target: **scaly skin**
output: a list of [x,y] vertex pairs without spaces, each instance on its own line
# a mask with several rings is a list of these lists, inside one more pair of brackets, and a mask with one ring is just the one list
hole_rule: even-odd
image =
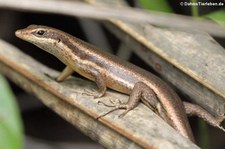
[[67,65],[67,69],[57,78],[57,81],[62,81],[74,71],[75,71],[87,78],[96,82],[100,92],[94,96],[99,97],[103,96],[107,87],[111,88],[117,91],[130,95],[130,98],[127,104],[123,104],[122,107],[128,111],[134,108],[137,104],[139,100],[142,100],[144,104],[156,107],[159,101],[165,111],[166,115],[170,120],[170,124],[184,136],[194,141],[194,138],[188,122],[184,107],[182,102],[178,96],[166,83],[156,76],[132,64],[122,60],[115,56],[98,49],[89,44],[66,33],[56,29],[44,26],[32,25],[24,29],[16,31],[16,36],[35,45],[48,52],[54,55],[66,65]]

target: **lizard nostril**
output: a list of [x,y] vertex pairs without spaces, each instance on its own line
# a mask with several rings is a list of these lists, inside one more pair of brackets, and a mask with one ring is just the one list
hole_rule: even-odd
[[16,36],[19,37],[20,37],[21,33],[21,30],[17,30],[15,33]]

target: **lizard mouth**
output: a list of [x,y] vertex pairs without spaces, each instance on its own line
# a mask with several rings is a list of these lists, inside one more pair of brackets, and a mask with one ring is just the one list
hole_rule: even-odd
[[23,39],[24,39],[24,33],[22,29],[18,30],[15,32],[16,37]]
[[19,38],[29,42],[29,32],[25,31],[25,29],[20,29],[15,32],[15,36]]

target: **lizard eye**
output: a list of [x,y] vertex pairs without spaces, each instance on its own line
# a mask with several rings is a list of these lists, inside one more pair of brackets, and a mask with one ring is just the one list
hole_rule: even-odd
[[41,36],[46,32],[44,30],[40,30],[35,33],[40,36]]

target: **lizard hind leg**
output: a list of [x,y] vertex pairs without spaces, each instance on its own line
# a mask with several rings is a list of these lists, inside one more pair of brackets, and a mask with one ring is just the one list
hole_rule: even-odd
[[[97,119],[98,119],[110,113],[119,109],[125,109],[125,111],[121,114],[118,116],[120,117],[125,115],[130,111],[136,107],[140,101],[141,100],[146,104],[145,102],[147,102],[147,106],[150,107],[157,107],[155,106],[159,103],[156,96],[155,95],[154,91],[150,89],[147,85],[142,82],[138,82],[134,85],[133,90],[132,90],[128,100],[127,103],[121,103],[114,105],[109,105],[104,103],[100,101],[98,102],[108,107],[114,107],[114,108],[107,112],[97,117]],[[145,98],[149,97],[148,98],[148,99]]]
[[201,107],[197,105],[186,102],[183,102],[186,112],[187,115],[189,116],[193,116],[193,115],[197,116],[201,118],[205,121],[212,126],[216,127],[224,131],[225,133],[225,128],[223,128],[222,124],[221,124],[224,119],[225,119],[224,115],[216,117],[215,117],[212,115],[207,111]]
[[142,86],[143,93],[142,94],[142,98],[141,98],[143,103],[154,112],[158,115],[165,121],[173,127],[171,119],[168,117],[164,108],[162,105],[163,104],[159,101],[157,96],[153,90],[148,86],[144,84],[140,85]]

